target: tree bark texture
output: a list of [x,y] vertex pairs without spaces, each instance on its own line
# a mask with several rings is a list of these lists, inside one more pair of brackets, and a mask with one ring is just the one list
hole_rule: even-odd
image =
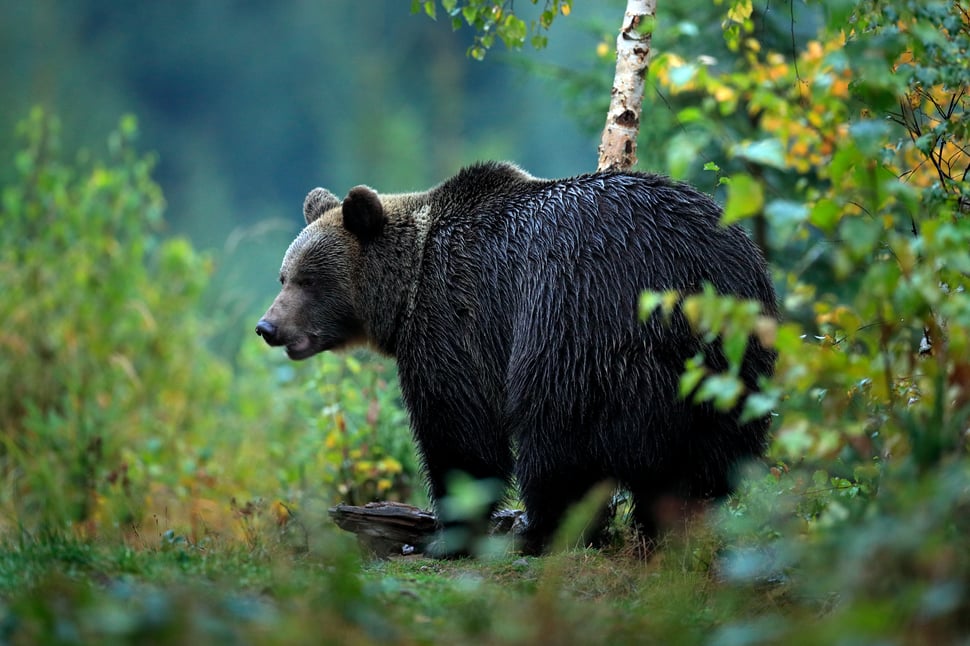
[[656,10],[656,0],[628,0],[623,22],[617,40],[617,61],[610,106],[599,149],[598,171],[630,169],[637,162],[636,151],[637,136],[639,131],[645,76],[647,69]]

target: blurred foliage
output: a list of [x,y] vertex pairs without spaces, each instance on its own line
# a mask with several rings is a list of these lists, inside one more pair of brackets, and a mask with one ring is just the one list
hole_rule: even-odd
[[62,163],[58,148],[59,124],[36,109],[20,129],[26,148],[14,159],[19,181],[2,188],[3,227],[0,248],[0,315],[6,323],[0,341],[5,360],[0,365],[0,417],[2,421],[0,469],[5,480],[4,503],[15,505],[23,513],[6,519],[28,525],[27,518],[39,519],[47,530],[62,529],[66,522],[83,525],[107,519],[126,525],[137,523],[153,469],[160,468],[159,457],[191,453],[182,441],[181,431],[196,426],[203,433],[218,426],[218,408],[226,402],[230,376],[228,366],[203,350],[205,328],[195,311],[212,265],[183,239],[155,237],[163,207],[162,194],[150,178],[153,161],[132,151],[136,122],[127,117],[109,141],[110,163],[101,163],[82,153],[75,163]]
[[135,152],[136,121],[127,116],[109,140],[106,162],[84,150],[68,163],[59,146],[60,123],[37,109],[19,128],[25,145],[14,161],[20,177],[1,192],[4,227],[0,233],[0,314],[6,323],[0,343],[0,473],[6,486],[0,496],[0,529],[46,534],[74,531],[93,536],[115,533],[127,539],[200,541],[215,535],[250,535],[257,511],[284,527],[296,510],[311,504],[409,497],[417,468],[393,374],[386,364],[346,357],[325,364],[309,387],[297,384],[293,366],[272,366],[257,339],[236,360],[238,371],[206,346],[213,329],[205,297],[213,262],[181,238],[159,236],[164,201],[151,175],[154,159]]
[[[569,16],[572,8],[572,0],[544,0],[543,8],[537,18],[528,22],[521,17],[521,3],[518,14],[511,0],[467,0],[463,2],[456,0],[412,0],[411,7],[412,13],[424,12],[434,20],[437,15],[438,2],[449,17],[454,31],[466,24],[475,30],[474,43],[468,48],[468,55],[475,60],[482,60],[497,38],[510,48],[521,48],[528,38],[534,48],[541,49],[547,45],[549,39],[543,33],[550,28],[558,15]],[[532,5],[538,5],[539,0],[531,0]]]
[[809,43],[797,59],[787,63],[779,53],[763,49],[750,30],[751,3],[739,2],[729,14],[742,21],[742,36],[727,35],[730,48],[742,49],[738,70],[719,74],[669,53],[654,65],[651,76],[674,93],[698,95],[711,131],[731,122],[715,115],[745,114],[755,129],[738,134],[724,152],[735,173],[716,168],[727,188],[726,220],[763,215],[769,228],[768,244],[781,267],[786,308],[792,317],[775,332],[781,357],[775,386],[782,413],[776,448],[778,457],[852,457],[866,461],[911,456],[922,469],[963,447],[967,412],[967,315],[966,288],[968,230],[966,219],[970,156],[967,152],[970,74],[963,65],[946,64],[970,44],[966,8],[959,3],[931,3],[915,7],[890,3],[865,4],[852,13],[857,28],[846,33],[839,12],[828,16],[837,26]]
[[[777,373],[754,403],[755,412],[776,411],[771,473],[745,481],[744,489],[726,508],[723,524],[732,552],[724,573],[733,582],[772,586],[783,592],[786,603],[755,621],[739,621],[735,627],[757,639],[790,641],[796,635],[784,626],[822,614],[811,640],[825,642],[903,638],[946,642],[966,634],[970,605],[970,563],[965,521],[970,500],[970,461],[967,457],[970,399],[968,275],[970,167],[970,71],[962,62],[970,48],[970,6],[965,2],[898,2],[826,3],[821,9],[822,28],[793,57],[765,45],[758,33],[758,12],[749,0],[738,0],[726,6],[724,41],[736,64],[727,70],[711,59],[665,52],[651,65],[650,80],[668,93],[677,117],[711,146],[704,168],[726,192],[725,221],[761,220],[764,243],[775,265],[786,317],[778,326],[767,325],[747,303],[727,304],[707,293],[684,300],[683,311],[711,337],[721,335],[734,371],[715,375],[700,359],[687,365],[682,390],[697,393],[730,409],[744,388],[736,377],[741,348],[751,332],[772,341],[780,354]],[[645,296],[643,310],[671,303],[669,295]]]
[[[0,1],[0,105],[0,159],[11,159],[20,146],[13,133],[17,122],[37,104],[61,118],[66,149],[96,148],[123,113],[137,114],[143,148],[158,153],[154,176],[166,197],[165,233],[184,235],[216,262],[206,294],[217,330],[208,345],[232,362],[276,285],[274,278],[281,253],[302,223],[300,206],[309,189],[321,185],[340,195],[361,182],[388,192],[422,190],[454,174],[462,165],[483,159],[509,159],[542,176],[563,176],[595,165],[592,142],[574,125],[552,93],[506,63],[511,54],[496,51],[482,63],[466,57],[471,27],[455,32],[444,23],[410,17],[410,3],[399,0],[298,0],[284,4],[219,0],[178,3],[106,3],[101,0]],[[570,31],[567,20],[550,46],[529,56],[565,61],[593,45],[586,34]],[[12,181],[14,168],[0,163],[0,184]],[[586,3],[578,13],[606,11],[599,3]]]
[[307,382],[305,403],[302,407],[308,421],[304,435],[297,440],[297,450],[280,444],[273,447],[280,451],[279,460],[297,471],[286,479],[296,482],[314,481],[321,478],[335,496],[334,502],[360,505],[379,500],[410,502],[414,496],[423,497],[413,489],[423,490],[423,484],[419,482],[416,450],[410,438],[407,415],[404,409],[393,364],[388,360],[379,360],[365,354],[327,354],[321,358],[312,378]]

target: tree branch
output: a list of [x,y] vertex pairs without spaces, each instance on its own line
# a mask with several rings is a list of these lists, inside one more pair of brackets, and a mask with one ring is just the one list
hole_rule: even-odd
[[623,23],[617,39],[617,61],[613,87],[611,93],[611,102],[599,149],[598,170],[627,169],[636,164],[636,145],[640,122],[644,85],[644,78],[647,68],[656,9],[656,0],[628,0]]

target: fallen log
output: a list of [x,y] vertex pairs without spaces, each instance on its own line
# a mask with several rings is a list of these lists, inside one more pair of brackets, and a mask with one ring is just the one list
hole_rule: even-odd
[[[396,555],[422,553],[433,539],[438,529],[438,522],[434,513],[415,506],[396,502],[374,502],[361,506],[341,504],[330,508],[329,512],[336,525],[344,530],[355,534],[362,549],[367,553],[380,558]],[[524,523],[524,512],[520,510],[501,510],[492,515],[491,533],[518,533]]]

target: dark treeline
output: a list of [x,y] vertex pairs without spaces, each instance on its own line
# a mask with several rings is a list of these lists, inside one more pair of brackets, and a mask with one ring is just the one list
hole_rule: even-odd
[[[166,220],[170,231],[189,235],[199,246],[221,248],[245,227],[284,218],[277,229],[262,226],[258,245],[243,235],[246,263],[232,274],[270,294],[279,254],[299,224],[303,195],[318,184],[340,193],[361,182],[389,191],[420,190],[454,173],[463,164],[482,158],[512,159],[540,176],[566,175],[591,169],[595,162],[595,134],[581,131],[550,87],[512,65],[500,47],[482,63],[465,56],[471,34],[452,31],[447,21],[410,15],[409,3],[398,0],[329,2],[312,0],[272,3],[219,0],[200,2],[154,3],[77,0],[72,2],[0,0],[0,54],[5,62],[0,74],[0,158],[10,160],[17,148],[13,126],[38,104],[61,118],[65,149],[86,146],[97,156],[123,114],[135,114],[141,130],[140,148],[158,153],[157,177],[168,202]],[[578,26],[588,19],[579,10],[571,26],[566,22],[543,57],[560,63],[595,58],[596,37]],[[220,274],[234,264],[227,253]],[[10,162],[0,163],[0,175],[10,172]],[[593,9],[609,14],[612,2]]]
[[[498,44],[482,63],[465,56],[473,37],[469,30],[452,31],[446,15],[436,21],[410,13],[410,3],[399,0],[296,0],[280,3],[215,0],[176,3],[0,0],[0,105],[0,159],[11,160],[18,146],[13,127],[37,104],[61,119],[64,149],[85,147],[102,156],[106,137],[126,113],[138,117],[141,150],[157,152],[156,177],[167,199],[166,231],[189,236],[197,246],[218,251],[214,299],[236,341],[223,349],[232,354],[242,327],[272,292],[279,256],[301,223],[300,206],[308,189],[322,185],[339,194],[362,182],[385,191],[421,190],[453,174],[460,166],[479,159],[511,160],[540,177],[566,176],[592,170],[612,77],[612,45],[624,2],[576,2],[571,15],[556,22],[547,50],[511,53]],[[723,144],[676,122],[677,105],[648,86],[640,154],[642,168],[677,174],[678,159],[691,158],[686,177],[711,191],[710,174],[701,174],[702,162],[716,157]],[[721,9],[706,1],[662,7],[655,44],[658,53],[668,50],[729,60],[720,33]],[[785,12],[771,10],[759,18],[762,36],[782,49],[792,27]],[[811,12],[795,22],[800,40],[815,27]],[[536,7],[524,2],[516,7],[527,20]],[[0,180],[8,179],[13,165],[0,162]]]

